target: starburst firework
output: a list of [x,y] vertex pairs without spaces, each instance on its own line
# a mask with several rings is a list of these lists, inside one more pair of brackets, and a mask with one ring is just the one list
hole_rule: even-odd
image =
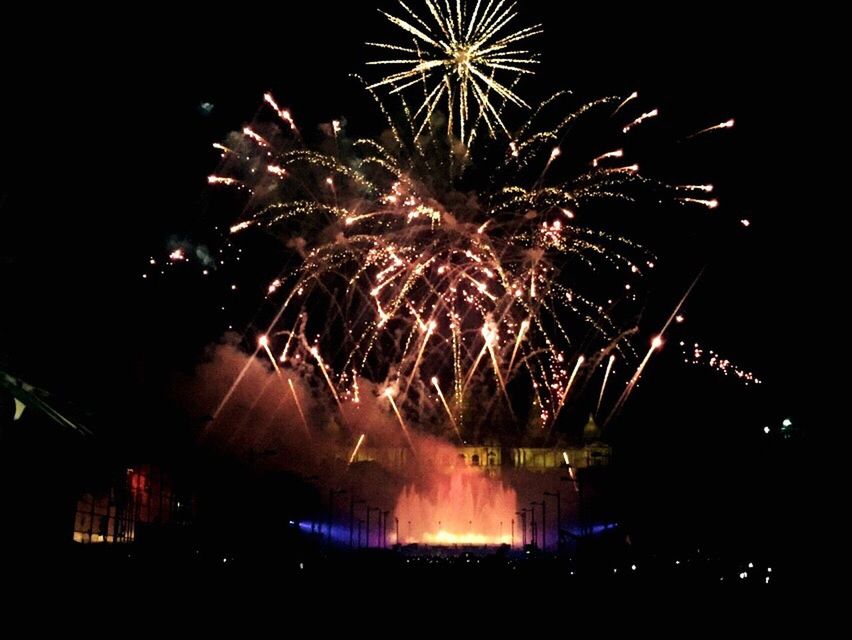
[[424,20],[404,2],[398,1],[406,16],[402,18],[382,12],[389,21],[413,38],[411,46],[372,42],[367,44],[382,50],[393,52],[393,57],[371,61],[367,65],[403,68],[388,75],[371,85],[371,89],[388,88],[393,95],[418,85],[422,90],[422,105],[414,115],[418,123],[418,134],[426,128],[436,109],[443,105],[448,117],[447,134],[457,137],[470,147],[477,127],[481,122],[493,138],[499,130],[509,135],[502,114],[505,104],[528,108],[528,104],[512,89],[519,76],[533,74],[532,68],[538,61],[538,55],[518,46],[524,41],[542,32],[541,25],[515,29],[513,24],[517,18],[516,3],[507,3],[503,0],[477,0],[472,7],[465,2],[444,0],[443,5],[435,0],[425,0],[428,11]]

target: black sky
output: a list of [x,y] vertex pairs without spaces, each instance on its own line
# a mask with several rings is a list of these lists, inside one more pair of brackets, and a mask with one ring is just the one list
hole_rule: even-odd
[[[360,71],[369,53],[362,43],[388,33],[371,3],[313,3],[282,6],[272,12],[243,6],[179,14],[159,8],[122,15],[52,15],[49,23],[23,17],[18,25],[33,37],[3,43],[3,57],[12,63],[3,82],[2,124],[3,156],[0,183],[0,282],[4,296],[0,321],[0,366],[93,407],[104,403],[120,415],[129,397],[139,401],[139,388],[158,387],[170,353],[177,353],[175,366],[190,366],[202,346],[190,339],[196,322],[207,315],[202,294],[173,285],[160,295],[139,281],[148,256],[164,254],[169,236],[190,237],[208,224],[209,195],[204,180],[217,164],[209,145],[252,118],[264,92],[271,89],[306,127],[341,116],[368,134],[381,125],[346,74]],[[735,130],[706,137],[658,165],[664,173],[695,165],[697,181],[718,184],[722,201],[718,224],[683,249],[706,256],[710,268],[689,305],[690,333],[762,375],[778,413],[804,413],[808,329],[816,295],[804,276],[816,252],[808,239],[821,214],[810,209],[805,177],[810,174],[812,134],[806,129],[811,89],[800,45],[788,35],[806,24],[777,11],[769,17],[719,5],[667,11],[608,7],[576,9],[556,2],[522,2],[523,22],[542,21],[546,32],[535,44],[544,53],[541,71],[522,91],[533,100],[565,87],[586,98],[640,91],[643,105],[660,107],[663,115],[646,134],[666,139],[735,117]],[[654,302],[662,310],[678,295],[676,287],[661,290]],[[671,275],[671,284],[688,283],[692,272]],[[735,223],[742,217],[755,223],[745,234]],[[205,101],[215,106],[209,116],[198,109]],[[749,400],[734,392],[732,406]]]

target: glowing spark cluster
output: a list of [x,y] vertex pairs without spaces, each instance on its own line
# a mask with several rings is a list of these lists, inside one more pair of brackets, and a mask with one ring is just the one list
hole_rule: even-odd
[[[715,208],[719,202],[691,196],[712,191],[712,185],[670,185],[641,176],[638,164],[617,166],[626,153],[607,144],[582,161],[579,176],[560,157],[578,120],[594,111],[605,113],[618,137],[659,112],[628,115],[637,96],[604,98],[576,106],[548,125],[543,109],[556,110],[573,97],[563,91],[544,101],[510,140],[492,142],[500,151],[485,180],[461,186],[457,167],[444,153],[457,136],[470,141],[480,121],[492,132],[505,128],[501,115],[502,104],[526,104],[494,77],[503,72],[526,73],[536,57],[515,45],[540,31],[537,26],[510,32],[516,6],[499,0],[447,3],[425,0],[430,19],[422,19],[402,2],[406,18],[386,17],[414,38],[413,48],[376,45],[408,56],[374,63],[408,67],[367,88],[389,87],[403,102],[397,119],[381,104],[391,136],[349,140],[342,119],[323,128],[331,144],[311,145],[302,138],[289,113],[268,93],[263,99],[276,117],[265,116],[231,136],[212,184],[239,187],[246,193],[245,216],[230,227],[231,234],[261,228],[280,234],[297,266],[265,286],[270,306],[264,349],[277,370],[320,380],[343,414],[345,403],[360,404],[365,380],[383,391],[377,401],[393,416],[410,445],[409,426],[463,437],[479,428],[517,427],[518,403],[532,400],[528,429],[548,435],[567,402],[580,395],[608,356],[600,394],[595,393],[598,412],[613,375],[616,355],[625,365],[641,360],[629,339],[635,332],[644,275],[655,267],[656,257],[634,241],[591,225],[602,207],[669,204]],[[425,86],[424,107],[412,114],[400,92],[418,82]],[[662,339],[656,337],[615,408],[624,402]],[[431,115],[442,101],[448,102],[449,131],[437,131]]]
[[[519,76],[533,74],[532,68],[538,61],[538,56],[523,48],[522,42],[542,32],[541,25],[519,28],[512,26],[517,16],[516,3],[507,3],[503,0],[478,0],[474,3],[424,0],[428,11],[422,18],[404,2],[399,0],[399,4],[404,13],[402,18],[382,12],[390,22],[404,31],[412,40],[407,46],[384,43],[367,43],[390,56],[366,64],[401,69],[393,72],[371,85],[370,89],[387,88],[392,95],[414,86],[421,88],[423,94],[417,99],[422,105],[414,115],[420,132],[429,124],[436,109],[442,107],[448,116],[447,132],[470,146],[478,124],[483,124],[493,138],[498,131],[508,132],[502,116],[503,107],[508,103],[518,107],[529,108],[528,104],[516,94],[512,87]],[[496,78],[502,75],[511,80],[502,81]]]
[[728,377],[732,377],[740,381],[746,386],[762,384],[762,380],[756,377],[753,372],[737,365],[713,350],[707,350],[698,343],[688,344],[684,341],[680,341],[683,353],[684,361],[688,365],[708,367]]

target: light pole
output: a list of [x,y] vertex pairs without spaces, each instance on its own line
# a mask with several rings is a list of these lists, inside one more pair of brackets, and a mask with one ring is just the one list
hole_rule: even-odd
[[381,548],[387,548],[387,526],[388,516],[390,512],[387,509],[382,512],[383,519],[382,517],[382,541]]
[[534,501],[530,503],[531,507],[532,519],[531,525],[532,529],[532,543],[535,548],[537,546],[538,538],[538,531],[536,519],[535,507],[542,503]]
[[543,496],[550,497],[556,497],[557,503],[556,519],[557,525],[557,540],[556,547],[557,553],[561,547],[561,498],[560,491],[556,490],[555,492],[544,492]]
[[[354,522],[354,512],[356,504],[364,504],[365,500],[361,499],[357,500],[354,499],[354,494],[352,494],[350,500],[350,511],[349,544],[350,548],[354,547],[353,546]],[[359,536],[360,534],[360,528],[359,530]]]
[[[367,506],[366,526],[365,537],[366,547],[369,548],[370,546],[370,515],[374,510],[379,516],[379,520],[381,517],[381,509],[377,507],[373,507]],[[381,530],[379,528],[379,535]]]

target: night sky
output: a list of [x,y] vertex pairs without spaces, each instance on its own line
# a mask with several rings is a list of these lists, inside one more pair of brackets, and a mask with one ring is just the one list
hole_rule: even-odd
[[[81,405],[100,428],[131,444],[139,432],[162,447],[181,423],[170,411],[165,391],[175,371],[189,371],[226,325],[213,311],[218,289],[188,273],[154,283],[141,281],[149,257],[166,258],[169,237],[199,241],[208,233],[217,206],[205,180],[219,160],[210,145],[252,119],[267,89],[292,110],[303,130],[344,115],[353,131],[375,135],[382,123],[348,73],[361,72],[369,53],[363,42],[389,33],[370,3],[316,3],[265,12],[238,7],[181,17],[165,11],[112,17],[112,26],[99,26],[105,17],[76,14],[42,29],[30,44],[0,44],[10,65],[0,106],[3,147],[0,183],[0,367]],[[762,428],[789,416],[801,424],[810,416],[807,398],[812,316],[818,294],[806,275],[817,252],[809,238],[823,215],[810,208],[806,176],[810,174],[812,134],[807,129],[810,90],[796,46],[787,39],[793,17],[750,17],[719,5],[654,15],[638,8],[569,11],[552,2],[521,2],[524,22],[542,21],[546,33],[534,42],[544,59],[537,77],[521,85],[521,94],[534,102],[563,87],[583,98],[640,91],[643,106],[660,108],[662,116],[642,131],[648,173],[717,184],[721,207],[713,212],[685,210],[683,216],[706,220],[678,228],[676,236],[661,238],[660,280],[651,295],[646,335],[672,307],[704,263],[708,271],[684,310],[688,323],[672,332],[666,352],[653,363],[615,438],[631,453],[623,466],[676,503],[705,501],[726,518],[737,518],[749,509],[749,498],[727,513],[713,488],[720,481],[727,497],[741,485],[758,501]],[[680,338],[698,339],[765,379],[765,387],[752,390],[710,371],[685,368],[678,363]],[[736,128],[677,145],[676,138],[734,117]],[[698,488],[688,495],[661,487],[684,475]],[[718,478],[727,460],[733,475]],[[753,223],[747,230],[737,223],[745,217]]]

